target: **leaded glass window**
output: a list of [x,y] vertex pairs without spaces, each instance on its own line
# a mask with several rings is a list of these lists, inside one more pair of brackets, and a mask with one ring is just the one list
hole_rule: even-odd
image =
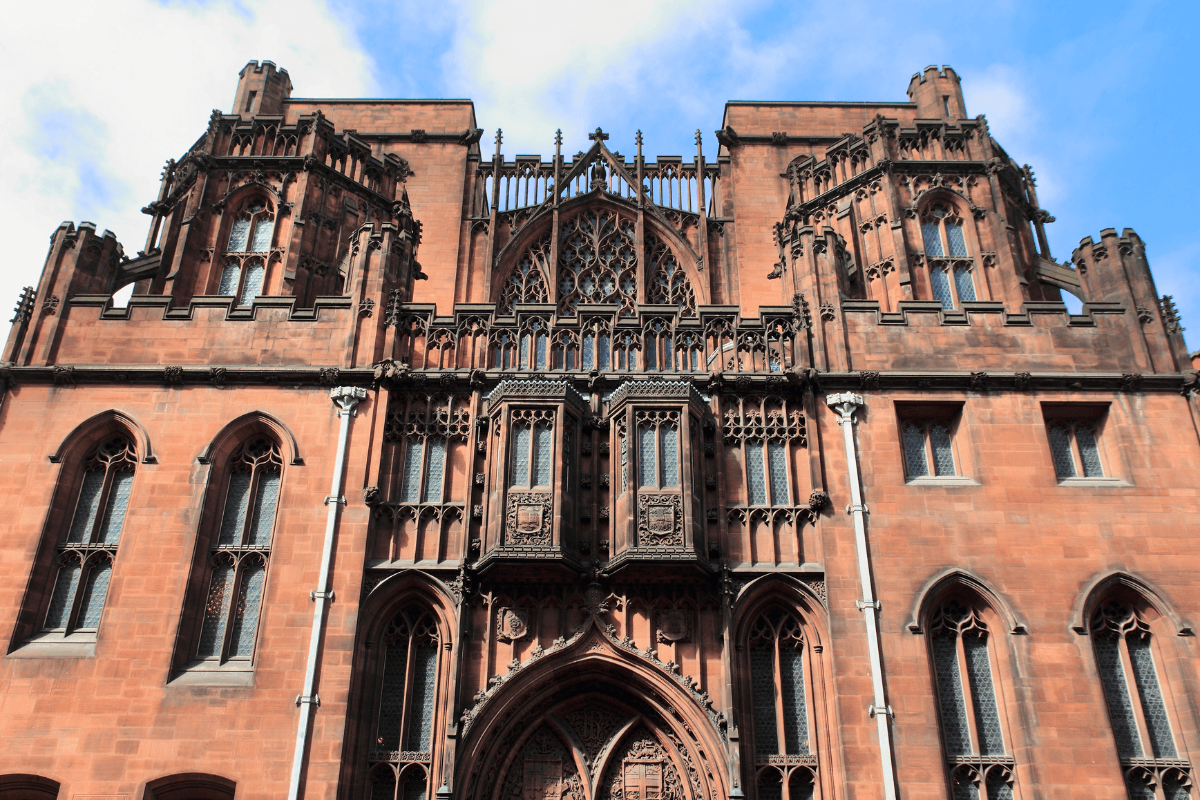
[[939,267],[933,267],[930,271],[930,281],[934,299],[938,301],[944,310],[953,310],[955,307],[954,298],[951,292],[949,279],[946,270]]
[[238,305],[248,305],[262,292],[266,274],[266,266],[262,255],[270,251],[274,228],[274,215],[270,206],[260,198],[252,198],[244,204],[231,225],[226,251],[228,259],[220,274],[217,291],[221,295],[238,297]]
[[930,286],[933,299],[939,302],[945,310],[954,310],[960,303],[977,301],[977,293],[971,273],[974,265],[969,253],[963,222],[945,206],[937,205],[928,211],[921,223],[922,238],[929,272]]
[[1156,663],[1154,642],[1150,626],[1134,607],[1117,599],[1102,604],[1095,612],[1090,622],[1090,631],[1099,674],[1119,755],[1126,770],[1127,787],[1132,798],[1156,796],[1150,782],[1159,781],[1165,798],[1187,797],[1187,767],[1181,767]]
[[429,449],[428,460],[428,468],[423,495],[423,502],[430,503],[442,503],[444,471],[446,456],[446,439],[439,437],[433,437],[428,440]]
[[645,488],[658,489],[675,488],[680,486],[680,464],[679,413],[672,411],[643,411],[637,413],[637,465],[638,485]]
[[441,639],[436,621],[429,609],[417,603],[401,608],[384,630],[380,657],[382,661],[373,723],[374,735],[369,738],[368,764],[373,773],[372,796],[391,800],[421,800],[427,793],[427,777],[435,742],[434,727],[437,704]]
[[748,501],[752,505],[767,505],[767,494],[763,448],[763,442],[747,441],[745,445]]
[[[747,646],[749,665],[749,702],[756,767],[760,769],[759,798],[764,788],[778,792],[786,779],[792,798],[811,797],[816,767],[799,758],[813,755],[815,749],[812,742],[808,678],[809,671],[808,650],[802,624],[797,616],[781,609],[772,609],[755,618],[750,625]],[[783,765],[798,763],[804,766],[789,768]],[[797,776],[792,769],[800,769],[804,774]]]
[[976,295],[971,272],[966,266],[959,265],[954,268],[954,282],[959,302],[972,302],[976,300]]
[[1048,436],[1052,458],[1057,478],[1061,480],[1078,477],[1093,478],[1104,477],[1104,471],[1101,461],[1099,444],[1094,423],[1084,420],[1054,420],[1048,426]]
[[925,252],[927,256],[942,257],[944,254],[940,234],[938,222],[925,222],[921,225]]
[[85,456],[82,476],[69,527],[56,549],[54,583],[43,624],[44,630],[68,634],[77,631],[95,631],[99,626],[128,508],[137,458],[132,443],[121,434],[105,439]]
[[278,444],[265,437],[257,437],[243,443],[231,455],[226,472],[220,528],[210,552],[207,587],[200,633],[196,646],[196,658],[217,663],[232,661],[246,662],[253,658],[281,484],[282,461]]
[[981,797],[981,786],[985,789],[987,800],[1007,799],[1012,797],[1011,757],[1007,755],[989,648],[989,632],[980,612],[969,603],[951,600],[943,604],[932,614],[929,629],[932,661],[945,755],[951,771],[951,781],[954,797]]
[[909,479],[925,477],[948,477],[958,475],[954,459],[951,425],[944,421],[925,419],[909,419],[901,422],[901,431],[906,475]]
[[555,427],[553,410],[518,410],[513,412],[510,445],[510,472],[509,485],[514,487],[549,488],[552,482]]

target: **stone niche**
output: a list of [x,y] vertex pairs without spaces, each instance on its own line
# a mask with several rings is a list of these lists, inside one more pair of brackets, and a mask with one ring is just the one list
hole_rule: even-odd
[[614,467],[612,499],[612,550],[609,569],[617,569],[633,561],[676,561],[702,564],[703,516],[696,481],[701,453],[701,423],[708,405],[689,381],[631,381],[621,384],[609,399],[610,439]]
[[559,561],[572,568],[579,568],[577,537],[578,454],[581,422],[591,416],[587,402],[568,382],[522,380],[503,382],[486,398],[491,457],[486,466],[488,492],[485,501],[481,569],[502,562],[518,563],[533,560]]

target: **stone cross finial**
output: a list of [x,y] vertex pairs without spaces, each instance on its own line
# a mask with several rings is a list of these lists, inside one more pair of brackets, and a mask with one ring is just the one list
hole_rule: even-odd
[[597,127],[594,133],[588,135],[588,139],[598,142],[609,139],[609,135],[603,132],[601,128]]

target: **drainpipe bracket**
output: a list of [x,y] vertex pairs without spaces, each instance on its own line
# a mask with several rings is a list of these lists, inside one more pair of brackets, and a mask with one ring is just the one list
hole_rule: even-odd
[[865,503],[856,505],[850,504],[846,506],[846,514],[853,514],[857,512],[865,513],[863,514],[869,513],[869,509]]
[[881,611],[881,602],[878,600],[871,601],[861,600],[856,600],[855,604],[858,610],[862,611],[868,608],[871,608],[877,611]]
[[303,704],[312,704],[320,707],[320,696],[315,694],[311,696],[297,695],[295,703],[297,707],[301,706]]
[[344,495],[340,496],[331,496],[333,495],[324,497],[324,505],[327,506],[332,502],[338,503],[344,506],[348,503]]
[[310,591],[310,600],[315,601],[319,598],[326,600],[332,603],[334,599],[335,592],[331,590],[327,592],[315,591]]
[[871,718],[874,718],[879,715],[883,715],[890,718],[895,719],[895,714],[890,705],[888,705],[882,708],[878,707],[874,704],[871,704],[868,708],[868,713]]

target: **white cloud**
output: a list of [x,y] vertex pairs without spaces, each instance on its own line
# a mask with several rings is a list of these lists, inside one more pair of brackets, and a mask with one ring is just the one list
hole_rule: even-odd
[[464,0],[456,6],[457,22],[450,49],[442,59],[448,85],[476,101],[480,121],[504,121],[506,141],[519,145],[549,143],[554,130],[561,127],[569,147],[589,126],[597,124],[596,114],[605,97],[617,92],[626,102],[639,94],[639,85],[647,67],[660,63],[663,50],[678,52],[681,43],[694,38],[700,22],[721,8],[718,0],[610,0],[603,8],[559,3],[552,0]]
[[370,91],[370,62],[351,34],[320,0],[264,0],[162,5],[146,0],[110,0],[104,3],[64,3],[53,6],[30,4],[10,9],[0,39],[0,103],[7,112],[0,116],[0,234],[6,243],[6,265],[0,273],[0,313],[13,306],[22,286],[36,283],[43,265],[48,237],[63,219],[86,219],[115,232],[130,256],[143,247],[149,219],[138,210],[157,195],[159,171],[167,158],[178,157],[204,132],[211,109],[229,110],[240,69],[251,59],[270,59],[288,70],[298,94],[350,96]]

